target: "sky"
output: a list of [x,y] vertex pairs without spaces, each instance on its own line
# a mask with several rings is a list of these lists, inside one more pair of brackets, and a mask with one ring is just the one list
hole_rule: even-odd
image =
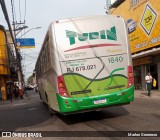
[[[49,25],[52,21],[68,18],[75,17],[83,16],[96,15],[106,15],[106,8],[105,10],[107,0],[12,0],[14,4],[15,17],[15,21],[20,22],[24,22],[25,19],[25,25],[29,27],[18,34],[19,38],[22,35],[23,38],[34,38],[35,40],[35,48],[29,49],[21,49],[21,54],[23,59],[22,64],[23,71],[26,80],[30,75],[32,75],[39,52]],[[13,21],[12,14],[11,0],[5,0],[8,13],[11,23],[11,25]],[[0,24],[4,26],[7,30],[9,28],[8,27],[4,18],[3,13],[0,6]],[[39,29],[34,29],[32,28],[37,28],[35,27],[42,27]],[[112,3],[116,0],[111,0],[111,4]],[[26,31],[31,30],[28,32]]]

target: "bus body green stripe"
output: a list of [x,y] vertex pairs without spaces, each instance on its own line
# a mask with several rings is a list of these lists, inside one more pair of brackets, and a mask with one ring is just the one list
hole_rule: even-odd
[[[116,92],[111,94],[98,96],[94,96],[89,98],[88,97],[78,98],[69,98],[63,97],[58,94],[57,95],[57,99],[59,104],[60,112],[63,113],[73,113],[77,111],[88,110],[100,108],[114,105],[121,104],[129,103],[134,100],[134,86],[130,86],[132,87],[126,89],[122,91]],[[94,101],[102,99],[106,99],[106,103],[96,104],[95,106]]]
[[110,75],[111,79],[109,84],[103,89],[106,90],[106,88],[110,86],[113,80],[113,73],[115,73],[117,71],[124,70],[124,68],[120,68],[113,70]]

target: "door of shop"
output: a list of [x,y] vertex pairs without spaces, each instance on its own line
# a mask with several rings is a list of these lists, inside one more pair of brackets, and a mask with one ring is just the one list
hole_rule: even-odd
[[135,89],[141,89],[142,88],[141,81],[141,67],[140,66],[136,66],[135,68],[134,66],[134,81]]

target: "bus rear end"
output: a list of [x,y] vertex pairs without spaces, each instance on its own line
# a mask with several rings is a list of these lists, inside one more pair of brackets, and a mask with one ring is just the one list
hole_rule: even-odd
[[113,16],[98,16],[96,17],[78,18],[59,21],[54,23],[55,33],[60,66],[62,71],[60,75],[58,75],[57,80],[58,91],[57,96],[58,101],[61,114],[62,113],[72,113],[97,109],[109,106],[121,104],[127,104],[134,100],[133,72],[131,57],[127,34],[125,24],[123,19],[119,17]]

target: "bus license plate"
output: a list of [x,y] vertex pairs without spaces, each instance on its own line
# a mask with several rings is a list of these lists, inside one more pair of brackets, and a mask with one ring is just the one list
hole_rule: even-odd
[[100,99],[102,100],[98,100],[94,101],[94,104],[97,104],[106,103],[106,99]]

